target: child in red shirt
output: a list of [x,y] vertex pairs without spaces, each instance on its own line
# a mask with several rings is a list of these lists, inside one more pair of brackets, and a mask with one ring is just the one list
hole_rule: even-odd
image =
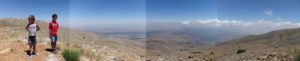
[[52,16],[52,20],[49,24],[49,29],[50,33],[49,31],[51,42],[52,52],[56,54],[56,43],[58,39],[57,34],[59,26],[57,21],[56,21],[58,16],[56,15],[58,14],[53,14]]

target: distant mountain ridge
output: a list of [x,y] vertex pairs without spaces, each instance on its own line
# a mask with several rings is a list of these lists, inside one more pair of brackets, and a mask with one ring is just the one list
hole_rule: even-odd
[[[251,35],[235,39],[231,40],[227,42],[221,43],[217,46],[213,48],[211,48],[205,51],[211,51],[215,53],[218,58],[215,60],[231,60],[236,61],[247,60],[254,61],[252,60],[265,61],[290,61],[294,59],[294,57],[296,54],[300,49],[300,28],[296,28],[292,29],[285,29],[273,31],[264,34],[258,35]],[[245,53],[239,54],[235,53],[240,49],[242,49],[246,51]]]
[[[200,61],[204,60],[219,61],[291,61],[295,59],[295,55],[300,51],[300,28],[292,28],[290,29],[285,29],[277,30],[262,34],[256,35],[247,35],[232,39],[222,42],[217,43],[216,46],[212,46],[202,47],[204,46],[201,46],[206,44],[203,42],[193,42],[196,41],[202,40],[198,39],[193,41],[190,45],[189,43],[185,45],[184,41],[185,42],[189,42],[186,40],[193,40],[192,36],[186,33],[182,33],[180,29],[164,31],[160,30],[156,31],[150,31],[150,33],[147,33],[147,41],[146,41],[148,46],[146,46],[149,52],[147,53],[153,52],[157,52],[155,51],[150,51],[153,50],[160,50],[169,52],[173,52],[175,50],[167,50],[170,49],[177,49],[176,53],[167,53],[162,55],[158,55],[158,57],[165,57],[160,59],[169,60],[193,60]],[[195,48],[187,47],[192,45],[194,44],[198,46],[203,48]],[[155,48],[155,46],[161,46],[161,48]],[[184,48],[188,50],[183,50],[180,48]],[[238,54],[238,51],[243,51],[242,53],[240,52]],[[185,51],[185,53],[183,52],[179,53],[181,51]],[[200,33],[193,33],[196,34],[202,34]],[[192,48],[189,51],[188,48]]]

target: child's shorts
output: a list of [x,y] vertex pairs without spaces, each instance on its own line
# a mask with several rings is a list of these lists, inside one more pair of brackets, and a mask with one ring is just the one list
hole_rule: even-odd
[[35,46],[36,44],[36,36],[29,36],[28,39],[28,44],[31,46]]
[[56,36],[58,35],[52,35],[50,36],[51,42],[57,42],[58,37]]

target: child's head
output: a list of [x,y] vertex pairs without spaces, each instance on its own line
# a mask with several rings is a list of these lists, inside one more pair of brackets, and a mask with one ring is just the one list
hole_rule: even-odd
[[29,23],[31,24],[35,22],[35,18],[34,15],[30,15],[28,18]]
[[58,14],[53,14],[52,16],[52,20],[55,21],[56,21],[58,16],[56,15]]

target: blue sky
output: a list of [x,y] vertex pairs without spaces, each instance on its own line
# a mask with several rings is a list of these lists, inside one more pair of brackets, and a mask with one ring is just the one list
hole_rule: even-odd
[[59,21],[68,25],[80,26],[85,25],[90,25],[95,26],[99,25],[104,26],[123,26],[127,25],[138,26],[133,24],[138,24],[139,27],[145,24],[145,22],[178,22],[188,20],[202,20],[214,18],[230,20],[253,21],[260,19],[265,19],[274,21],[281,20],[285,20],[290,21],[299,22],[300,18],[300,0],[0,0],[0,18],[5,18],[9,17],[18,18],[26,18],[31,14],[35,15],[37,19],[51,21],[51,14],[56,13],[59,15]]
[[[275,20],[279,18],[286,20],[295,21],[297,20],[300,21],[300,0],[218,0],[218,18],[221,19],[226,19],[241,20],[250,21],[252,20],[264,18],[264,19]],[[265,12],[269,12],[269,14],[268,14]]]
[[231,20],[252,21],[260,19],[264,19],[273,20],[279,19],[295,21],[300,20],[300,0],[147,0],[146,4],[147,8],[146,12],[147,14],[147,22],[167,21],[168,22],[173,21],[194,20],[203,20],[211,18],[225,19],[230,20]]
[[[145,0],[72,0],[70,3],[70,16],[72,21],[70,21],[71,23],[71,25],[76,25],[80,24],[85,25],[100,26],[122,26],[127,25],[136,26],[132,24],[135,24],[140,26],[142,25],[144,26],[146,20],[145,19]],[[78,25],[80,26],[82,25]]]
[[[65,22],[68,21],[69,13],[69,5],[68,0],[0,0],[0,18],[17,18],[26,19],[29,15],[33,15],[37,18],[36,19],[47,21],[51,21],[51,17],[53,13],[55,13],[59,15],[58,21],[64,24],[69,24]],[[54,3],[51,3],[52,2]]]
[[73,18],[71,19],[78,20],[97,20],[101,19],[112,20],[124,20],[122,21],[131,20],[139,20],[144,19],[145,12],[145,1],[141,0],[72,0],[71,3],[70,7],[71,9],[71,15]]
[[30,14],[35,15],[36,18],[42,20],[50,21],[51,20],[51,16],[53,13],[57,13],[59,17],[58,20],[61,24],[75,26],[100,26],[122,26],[127,25],[136,26],[133,24],[137,24],[140,25],[145,23],[145,0],[0,0],[0,18],[19,18],[26,19]]
[[161,22],[161,21],[165,22],[180,21],[187,20],[191,20],[211,18],[216,18],[217,14],[217,1],[215,0],[147,0],[146,3],[146,8],[147,8],[146,12],[147,22]]

